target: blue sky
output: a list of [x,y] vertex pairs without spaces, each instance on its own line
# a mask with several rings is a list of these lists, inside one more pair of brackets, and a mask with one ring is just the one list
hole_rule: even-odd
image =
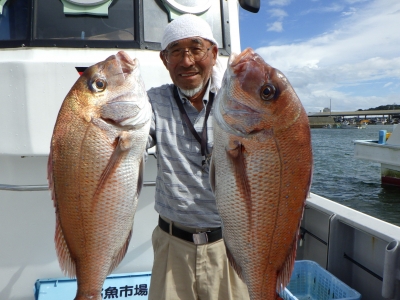
[[284,73],[294,88],[307,112],[316,112],[328,107],[331,99],[333,111],[349,111],[374,107],[387,104],[400,104],[400,0],[261,0],[261,7],[258,15],[239,9],[241,44],[242,49],[250,47],[263,57],[266,62]]

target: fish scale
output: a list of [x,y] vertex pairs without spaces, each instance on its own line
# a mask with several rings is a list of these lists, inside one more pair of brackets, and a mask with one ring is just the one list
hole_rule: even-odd
[[214,111],[214,145],[211,164],[210,179],[223,225],[223,236],[227,250],[228,258],[239,275],[247,285],[251,300],[271,300],[278,299],[277,293],[287,285],[294,265],[299,227],[311,181],[312,165],[311,139],[307,116],[296,94],[283,74],[268,65],[252,49],[247,49],[237,56],[231,55],[224,77],[224,84],[217,95]]
[[[128,248],[143,175],[144,153],[150,125],[151,109],[138,68],[138,60],[132,60],[125,52],[122,51],[87,69],[70,90],[61,107],[53,133],[48,166],[48,177],[56,212],[56,232],[55,236],[56,250],[61,268],[66,275],[77,278],[78,291],[75,300],[93,299],[101,299],[101,290],[106,277],[122,260]],[[99,77],[103,85],[94,86]]]

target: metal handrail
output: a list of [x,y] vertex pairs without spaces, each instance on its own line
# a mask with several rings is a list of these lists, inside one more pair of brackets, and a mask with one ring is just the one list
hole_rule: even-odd
[[0,190],[17,191],[44,191],[49,189],[48,185],[14,185],[0,184]]

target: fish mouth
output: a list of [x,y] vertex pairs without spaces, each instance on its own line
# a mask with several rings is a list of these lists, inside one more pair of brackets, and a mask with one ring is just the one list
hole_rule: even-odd
[[263,78],[269,69],[274,69],[266,63],[260,55],[255,52],[250,48],[246,48],[242,53],[238,54],[232,54],[229,59],[229,68],[231,76],[241,77],[249,79],[251,79],[250,81],[258,77]]
[[[240,98],[234,98],[239,96],[229,95],[228,99],[223,100],[224,96],[216,94],[219,100],[215,110],[214,116],[219,126],[225,130],[225,131],[237,136],[248,138],[261,133],[265,134],[265,129],[260,124],[261,118],[262,120],[263,111],[256,105],[244,103]],[[240,85],[242,90],[246,91],[250,91],[258,84],[259,78],[263,78],[259,62],[257,58],[259,56],[250,48],[248,48],[239,54],[233,54],[229,57],[228,68],[224,78],[227,88],[230,85],[226,82],[230,81],[230,77],[235,78]],[[231,121],[228,123],[225,117],[228,117],[232,120],[242,120],[236,123]],[[246,81],[254,82],[253,86],[248,85]]]
[[121,70],[125,77],[130,74],[138,67],[139,63],[137,59],[136,58],[132,59],[125,51],[119,51],[115,56],[120,66]]
[[234,54],[230,56],[229,60],[229,64],[234,73],[236,74],[243,70],[243,67],[244,69],[246,63],[250,61],[257,61],[258,54],[255,53],[253,49],[247,47],[244,51],[239,54]]

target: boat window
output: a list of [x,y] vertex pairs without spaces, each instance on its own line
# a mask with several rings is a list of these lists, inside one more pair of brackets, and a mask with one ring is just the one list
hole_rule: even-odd
[[2,11],[0,11],[0,40],[24,40],[28,38],[29,18],[30,6],[29,8],[30,1],[24,0],[7,0],[4,5]]
[[132,41],[135,39],[134,32],[134,0],[113,0],[111,4],[108,8],[108,16],[85,14],[65,14],[63,3],[59,0],[34,0],[34,17],[33,40],[61,39],[68,40],[109,41]]
[[162,35],[164,30],[168,23],[168,15],[164,6],[158,1],[143,1],[144,21],[144,40],[147,42],[151,42],[160,43],[162,39]]
[[[83,47],[94,48],[137,48],[155,50],[161,50],[161,43],[163,31],[169,22],[184,13],[195,13],[208,22],[219,45],[220,55],[230,55],[230,27],[227,1],[223,0],[0,0],[0,6],[4,8],[0,12],[0,47],[60,47],[79,48]],[[92,5],[82,6],[88,3]]]

